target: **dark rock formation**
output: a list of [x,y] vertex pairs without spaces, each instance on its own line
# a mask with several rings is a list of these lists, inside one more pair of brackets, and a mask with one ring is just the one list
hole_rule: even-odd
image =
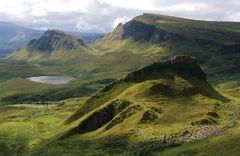
[[209,112],[206,114],[215,118],[219,118],[220,116],[215,112]]
[[36,50],[46,52],[50,52],[56,50],[61,50],[68,51],[77,48],[78,44],[85,46],[85,43],[80,39],[78,39],[64,32],[56,30],[47,30],[43,35],[43,36],[38,39],[34,39],[29,42],[28,47],[30,47]]
[[[180,40],[189,40],[184,36],[176,33],[170,32],[168,32],[160,28],[153,25],[134,20],[132,20],[123,25],[119,23],[118,27],[113,31],[112,38],[115,39],[125,39],[131,37],[135,40],[138,41],[148,41],[152,43],[157,44],[163,42],[169,41],[169,40],[173,41]],[[240,53],[240,44],[238,43],[229,44],[219,43],[213,40],[203,39],[195,39],[194,41],[198,44],[205,46],[208,45],[215,46],[225,53],[225,54]],[[155,19],[153,18],[159,18],[154,16],[148,15],[144,15],[154,21]],[[172,17],[167,17],[170,18]]]
[[173,40],[183,38],[179,35],[174,33],[167,32],[158,28],[153,25],[149,25],[136,21],[130,21],[123,26],[123,30],[122,39],[130,37],[134,37],[132,38],[138,41],[140,40],[149,41],[153,43],[158,43],[170,40]]
[[141,69],[128,74],[126,76],[123,80],[123,81],[130,82],[143,81],[147,79],[151,79],[151,77],[155,76],[159,73],[165,70],[169,70],[181,76],[190,76],[194,77],[198,79],[206,82],[206,75],[201,69],[197,62],[196,58],[189,56],[176,56],[168,60],[160,62],[157,62],[153,64],[148,66]]
[[123,110],[131,104],[129,101],[121,100],[116,100],[114,101],[105,107],[96,111],[90,115],[79,124],[79,126],[78,126],[69,133],[84,133],[88,132],[93,131],[103,126],[113,119],[115,116],[117,114]]
[[114,106],[112,105],[108,105],[108,106],[102,109],[101,110],[94,113],[83,121],[77,128],[77,132],[79,133],[83,133],[91,131],[93,131],[99,128],[113,119],[114,115]]
[[205,118],[192,122],[191,121],[191,125],[216,125],[217,123],[218,122],[214,119],[210,117],[209,118]]

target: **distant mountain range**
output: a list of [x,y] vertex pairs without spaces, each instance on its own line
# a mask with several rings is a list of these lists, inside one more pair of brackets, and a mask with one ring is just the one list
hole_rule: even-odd
[[22,27],[12,23],[0,22],[0,57],[2,57],[6,56],[11,52],[21,47],[26,45],[31,39],[36,38],[37,38],[42,35],[43,32]]
[[[0,58],[8,55],[12,52],[19,48],[21,48],[25,46],[30,40],[37,38],[39,38],[44,32],[42,31],[31,29],[16,25],[17,24],[5,22],[0,22]],[[69,32],[69,33],[78,38],[80,38],[84,40],[84,42],[89,43],[93,41],[97,40],[101,38],[106,34],[102,33],[89,33],[73,32]]]

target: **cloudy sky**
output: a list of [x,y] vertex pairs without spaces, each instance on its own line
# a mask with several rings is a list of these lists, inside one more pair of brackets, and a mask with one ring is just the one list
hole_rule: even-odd
[[39,29],[55,28],[70,31],[93,32],[109,32],[120,22],[126,22],[135,16],[140,15],[143,13],[153,13],[176,16],[194,19],[208,20],[229,21],[240,21],[240,0],[13,0],[0,0],[0,20],[3,21],[13,22],[27,27]]

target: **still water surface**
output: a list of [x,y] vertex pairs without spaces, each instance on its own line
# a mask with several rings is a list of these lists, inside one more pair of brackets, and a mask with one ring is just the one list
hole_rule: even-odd
[[41,83],[48,84],[65,84],[69,82],[75,78],[68,76],[39,76],[37,77],[31,77],[27,78],[28,80]]

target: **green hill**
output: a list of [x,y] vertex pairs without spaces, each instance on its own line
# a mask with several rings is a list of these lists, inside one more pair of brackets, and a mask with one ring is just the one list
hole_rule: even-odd
[[80,106],[76,113],[67,119],[59,131],[61,137],[55,141],[37,151],[38,155],[50,155],[63,153],[73,155],[83,153],[87,155],[101,154],[106,155],[147,155],[154,152],[160,152],[164,149],[182,145],[185,142],[202,139],[219,134],[231,124],[232,119],[228,119],[227,114],[234,110],[225,107],[228,105],[232,107],[236,106],[231,101],[219,93],[207,82],[205,73],[200,68],[194,58],[187,56],[177,56],[175,58],[161,62],[157,62],[151,65],[130,73],[121,79],[104,88],[85,103]]
[[57,30],[47,30],[43,35],[43,36],[38,39],[32,39],[27,46],[23,48],[18,50],[8,57],[8,59],[12,60],[34,62],[32,63],[41,62],[45,62],[47,61],[51,63],[54,63],[54,61],[60,61],[64,62],[72,60],[78,58],[79,60],[89,58],[92,53],[93,50],[80,39],[74,37],[67,33]]

